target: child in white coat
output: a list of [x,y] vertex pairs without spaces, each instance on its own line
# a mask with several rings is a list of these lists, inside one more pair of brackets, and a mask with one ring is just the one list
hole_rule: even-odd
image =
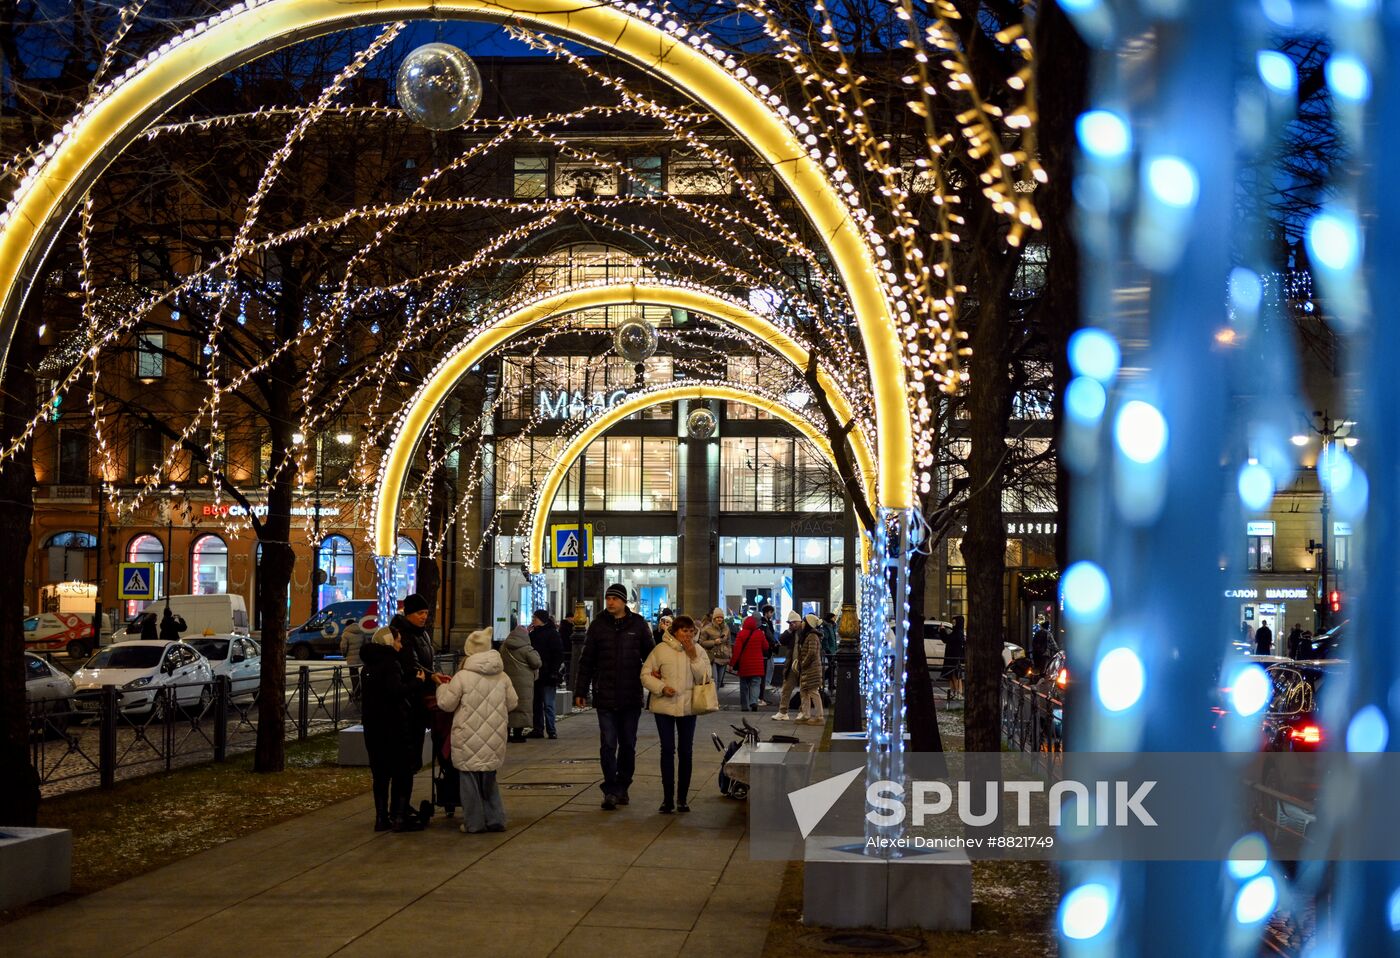
[[451,737],[452,764],[460,772],[463,819],[461,830],[466,833],[497,832],[506,830],[506,816],[496,778],[497,771],[503,764],[509,727],[509,712],[518,705],[518,697],[510,678],[506,675],[501,654],[491,648],[491,629],[483,629],[469,635],[465,648],[466,656],[461,668],[449,682],[438,687],[436,693],[438,708],[453,714]]

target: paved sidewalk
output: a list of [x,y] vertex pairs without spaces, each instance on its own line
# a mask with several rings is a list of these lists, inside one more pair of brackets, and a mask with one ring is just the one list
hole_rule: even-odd
[[[36,958],[87,955],[163,958],[246,956],[413,956],[466,953],[493,956],[740,958],[761,954],[785,864],[748,859],[745,804],[719,797],[716,781],[720,757],[709,738],[714,730],[727,742],[741,713],[730,708],[698,720],[690,815],[658,815],[660,792],[656,729],[650,715],[642,715],[632,805],[610,813],[599,810],[596,722],[591,711],[561,719],[559,740],[512,745],[501,777],[510,827],[499,835],[465,835],[439,813],[425,833],[399,835],[372,832],[372,801],[367,794],[234,841],[115,887],[0,928],[0,954]],[[814,742],[821,728],[772,722],[769,708],[751,718],[766,736],[778,730]],[[420,776],[415,796],[427,797],[427,772]],[[722,691],[727,701],[735,695],[733,682]]]

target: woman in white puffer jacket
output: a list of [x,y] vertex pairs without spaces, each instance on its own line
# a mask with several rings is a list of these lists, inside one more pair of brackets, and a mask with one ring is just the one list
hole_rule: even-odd
[[466,641],[466,657],[460,670],[449,682],[436,688],[438,708],[453,714],[451,737],[452,764],[460,773],[463,816],[462,832],[505,831],[506,817],[495,775],[505,757],[510,711],[518,705],[518,697],[511,679],[506,675],[501,654],[491,648],[491,629],[483,629],[471,634]]
[[[654,713],[661,744],[661,764],[663,799],[659,812],[669,815],[672,811],[689,812],[688,798],[696,717],[692,710],[692,688],[710,680],[710,663],[705,651],[695,643],[697,627],[690,616],[674,616],[669,630],[652,650],[642,667],[641,681],[651,694],[648,709]],[[676,781],[676,760],[679,756],[679,782]]]

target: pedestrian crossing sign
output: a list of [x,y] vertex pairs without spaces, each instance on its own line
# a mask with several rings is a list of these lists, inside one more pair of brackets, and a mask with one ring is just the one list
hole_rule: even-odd
[[120,583],[119,598],[126,600],[152,600],[156,599],[155,588],[154,563],[125,563],[120,565]]
[[552,548],[552,565],[557,568],[575,568],[581,565],[588,567],[593,566],[592,541],[592,523],[584,523],[581,532],[579,524],[555,524],[550,527]]

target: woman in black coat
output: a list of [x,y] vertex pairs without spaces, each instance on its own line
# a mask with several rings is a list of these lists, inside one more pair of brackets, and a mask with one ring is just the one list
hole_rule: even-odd
[[389,628],[381,628],[361,649],[361,692],[364,738],[370,762],[376,811],[375,830],[415,831],[423,829],[423,822],[410,808],[413,777],[420,767],[425,721],[424,693],[430,686],[418,666],[412,651],[405,648],[400,637]]
[[964,627],[965,618],[960,615],[954,617],[952,630],[945,638],[944,658],[941,674],[949,683],[947,696],[949,700],[962,697],[963,662],[966,652],[966,641]]
[[527,738],[542,738],[547,734],[550,739],[557,738],[555,707],[555,695],[561,679],[560,673],[564,655],[561,636],[547,610],[538,610],[533,613],[531,628],[529,633],[531,645],[540,656],[541,664],[539,675],[534,684],[532,729]]

